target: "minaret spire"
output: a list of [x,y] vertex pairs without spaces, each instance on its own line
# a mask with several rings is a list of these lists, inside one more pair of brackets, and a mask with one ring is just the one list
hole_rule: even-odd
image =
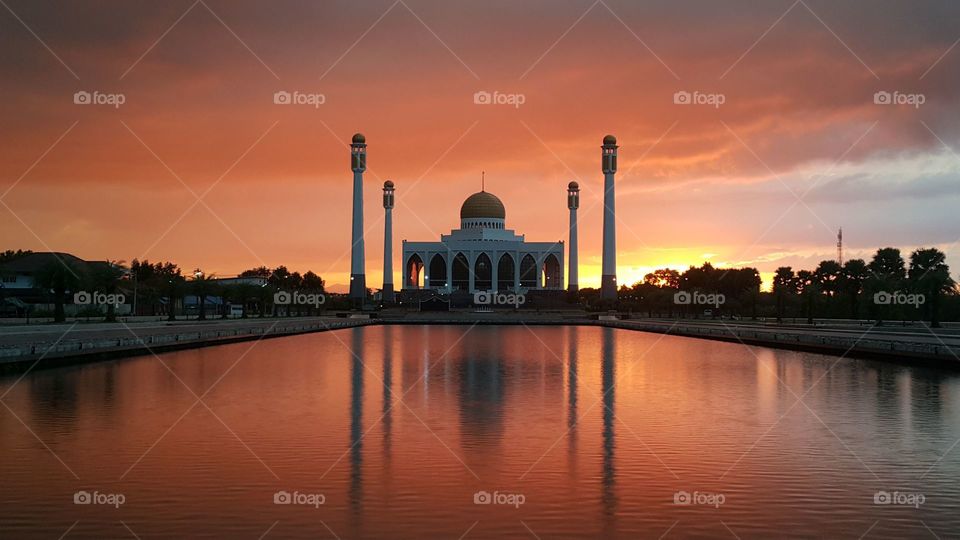
[[607,135],[603,138],[602,151],[602,171],[604,175],[604,198],[602,260],[601,283],[601,298],[607,300],[617,300],[616,262],[616,224],[615,209],[614,180],[617,169],[617,158],[618,148],[616,138],[612,135]]
[[351,168],[353,172],[353,203],[351,261],[351,268],[349,297],[357,304],[361,306],[366,296],[363,217],[363,173],[366,169],[366,145],[364,135],[357,133],[352,137],[351,148]]

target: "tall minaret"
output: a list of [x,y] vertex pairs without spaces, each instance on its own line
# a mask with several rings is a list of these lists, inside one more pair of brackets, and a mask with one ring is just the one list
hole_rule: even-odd
[[569,247],[568,291],[575,294],[578,290],[578,237],[577,210],[579,207],[579,184],[575,181],[571,181],[568,186],[567,199],[570,212]]
[[366,168],[366,147],[365,138],[362,134],[358,133],[353,136],[351,146],[351,167],[354,173],[353,182],[353,207],[352,230],[351,269],[349,297],[358,303],[362,303],[366,295],[364,246],[363,211],[363,173]]
[[603,225],[603,245],[601,283],[601,299],[617,300],[616,261],[616,236],[614,178],[617,168],[617,149],[616,138],[612,135],[606,135],[603,140],[602,151],[602,170],[604,174],[604,202]]
[[390,304],[394,302],[395,298],[394,293],[392,259],[392,210],[394,206],[394,192],[395,190],[393,181],[388,180],[384,182],[383,191],[383,206],[385,210],[384,233],[384,250],[382,295],[384,304]]

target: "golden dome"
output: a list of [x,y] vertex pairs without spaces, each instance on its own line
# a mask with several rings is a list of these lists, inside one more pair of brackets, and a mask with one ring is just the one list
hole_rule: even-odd
[[460,214],[460,219],[481,218],[488,218],[505,219],[505,208],[502,202],[494,195],[485,191],[481,191],[473,194],[466,199],[461,207]]

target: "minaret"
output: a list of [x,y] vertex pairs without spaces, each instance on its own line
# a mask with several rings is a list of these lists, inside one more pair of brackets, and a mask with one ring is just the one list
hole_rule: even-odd
[[601,299],[617,300],[616,261],[616,236],[614,178],[617,168],[617,149],[616,138],[612,135],[606,135],[603,140],[602,151],[602,170],[604,174],[604,202],[603,225],[603,243],[601,285]]
[[568,186],[567,199],[570,212],[569,241],[569,259],[568,282],[568,291],[575,294],[578,290],[578,239],[577,210],[579,207],[579,184],[575,181],[571,181]]
[[362,134],[358,133],[353,136],[351,146],[351,167],[354,173],[353,182],[353,206],[352,229],[351,267],[349,297],[361,305],[366,295],[363,217],[363,173],[366,168],[366,147],[365,138]]
[[394,192],[395,190],[393,181],[388,180],[384,182],[383,191],[383,206],[385,210],[384,231],[384,246],[383,277],[382,296],[384,304],[391,304],[395,301],[393,280],[392,257],[392,210],[394,206]]

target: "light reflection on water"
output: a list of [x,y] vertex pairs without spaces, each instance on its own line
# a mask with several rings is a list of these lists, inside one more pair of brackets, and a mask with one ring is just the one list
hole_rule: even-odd
[[[594,327],[387,326],[363,328],[187,351],[32,373],[16,384],[16,376],[0,381],[5,408],[0,408],[0,536],[12,537],[104,537],[260,537],[416,538],[569,537],[784,537],[923,537],[933,531],[942,538],[960,531],[960,451],[947,453],[960,436],[958,378],[952,374],[887,364]],[[72,504],[77,490],[124,494],[122,507]],[[876,491],[924,494],[921,507],[873,504]],[[273,504],[279,490],[325,496],[321,507]],[[498,493],[500,502],[523,500],[521,505],[473,504],[479,491]],[[697,500],[723,504],[674,504],[679,491]]]

